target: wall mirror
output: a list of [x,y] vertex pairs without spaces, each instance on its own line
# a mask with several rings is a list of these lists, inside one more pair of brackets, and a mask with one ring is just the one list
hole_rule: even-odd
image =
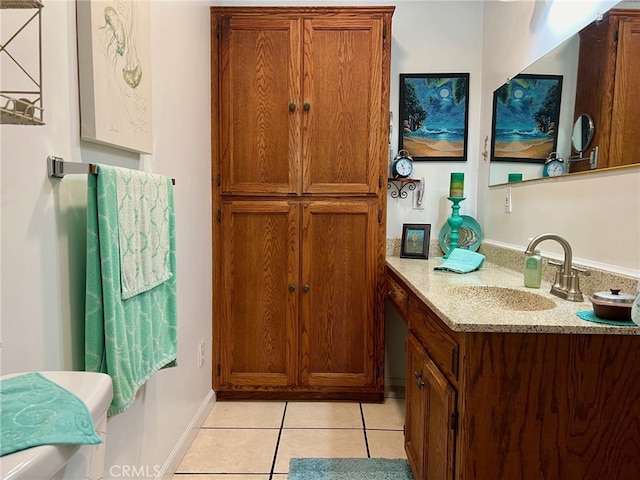
[[[566,174],[597,170],[631,164],[636,165],[640,163],[640,141],[632,141],[638,134],[626,133],[624,127],[612,123],[608,125],[599,124],[596,104],[602,105],[605,95],[594,97],[592,88],[587,92],[580,94],[589,78],[580,72],[591,71],[605,78],[606,61],[599,65],[591,64],[598,55],[597,46],[587,52],[584,46],[588,40],[582,39],[582,54],[580,34],[576,33],[520,73],[524,77],[539,77],[557,75],[562,77],[562,90],[557,125],[555,131],[555,150],[552,157],[567,160],[565,167]],[[523,180],[544,178],[544,162],[539,159],[535,162],[527,161],[527,155],[522,154],[523,160],[514,160],[506,161],[495,156],[492,148],[489,182],[489,186],[507,183],[510,174],[522,174]],[[636,30],[640,20],[640,4],[636,2],[620,2],[608,14],[623,9],[631,12],[631,20]],[[626,55],[626,59],[631,59],[632,71],[637,72],[640,67],[640,55]],[[604,22],[593,23],[594,30],[601,36]],[[640,40],[624,43],[635,49],[640,48]],[[523,141],[519,148],[535,148],[535,142],[529,143]],[[613,160],[613,154],[607,154],[602,151],[610,152],[609,148],[617,151],[616,155],[624,159]],[[616,32],[623,29],[623,25],[616,23]],[[612,109],[612,103],[604,107]],[[521,132],[525,136],[532,132]],[[607,135],[603,141],[602,134]]]

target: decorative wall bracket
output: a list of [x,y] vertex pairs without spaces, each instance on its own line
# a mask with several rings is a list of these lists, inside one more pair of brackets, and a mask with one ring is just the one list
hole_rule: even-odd
[[405,199],[408,197],[408,192],[415,190],[417,185],[420,183],[420,179],[401,178],[388,178],[388,189],[392,198],[396,198]]

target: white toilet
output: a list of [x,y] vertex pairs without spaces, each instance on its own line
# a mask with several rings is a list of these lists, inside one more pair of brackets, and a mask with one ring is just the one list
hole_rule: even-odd
[[[112,381],[108,375],[99,373],[70,371],[45,371],[40,374],[73,393],[85,403],[92,417],[96,431],[102,439],[102,443],[97,445],[46,445],[30,448],[0,457],[0,469],[3,480],[24,479],[32,480],[59,479],[81,479],[98,480],[103,478],[107,420],[107,411],[113,396]],[[20,374],[2,376],[3,380]]]

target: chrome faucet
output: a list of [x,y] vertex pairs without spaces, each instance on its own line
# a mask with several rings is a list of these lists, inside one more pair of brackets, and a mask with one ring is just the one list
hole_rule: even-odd
[[531,240],[525,251],[525,254],[533,254],[536,246],[544,240],[555,240],[561,245],[564,251],[564,259],[562,263],[549,262],[549,264],[559,267],[556,273],[554,284],[552,285],[550,293],[564,299],[571,301],[579,302],[583,301],[583,296],[580,290],[579,285],[578,272],[588,274],[586,271],[572,266],[572,250],[570,245],[565,239],[554,233],[545,233],[537,236]]

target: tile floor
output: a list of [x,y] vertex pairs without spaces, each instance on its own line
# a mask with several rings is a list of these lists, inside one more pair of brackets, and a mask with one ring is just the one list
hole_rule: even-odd
[[289,459],[293,457],[367,457],[406,458],[403,443],[404,405],[403,391],[390,391],[382,404],[334,402],[231,401],[219,401],[215,403],[209,415],[173,476],[173,480],[287,480]]

